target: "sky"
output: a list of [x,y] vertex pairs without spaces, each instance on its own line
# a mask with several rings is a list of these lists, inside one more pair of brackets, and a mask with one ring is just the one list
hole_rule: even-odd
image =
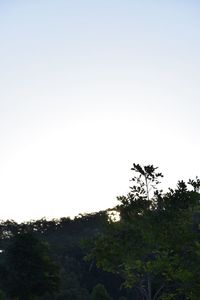
[[157,165],[165,176],[163,182],[165,188],[175,186],[178,180],[192,178],[200,174],[200,141],[199,137],[200,125],[199,117],[200,109],[200,3],[196,0],[151,0],[55,0],[0,0],[0,198],[1,202],[0,219],[13,219],[19,222],[45,217],[56,218],[94,212],[115,206],[117,202],[116,197],[125,194],[129,191],[132,163]]

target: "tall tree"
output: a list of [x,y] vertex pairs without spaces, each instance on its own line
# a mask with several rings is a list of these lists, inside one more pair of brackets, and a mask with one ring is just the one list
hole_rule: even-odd
[[121,221],[113,223],[111,222],[106,233],[98,238],[95,242],[94,247],[89,257],[97,261],[97,265],[107,271],[118,274],[124,278],[124,285],[129,288],[136,288],[144,300],[173,299],[197,299],[200,285],[200,280],[198,274],[200,270],[199,239],[200,241],[199,231],[194,229],[194,224],[193,220],[194,212],[199,210],[200,196],[196,190],[190,191],[187,186],[183,181],[179,182],[176,190],[170,189],[168,193],[164,194],[156,187],[162,174],[156,172],[156,168],[149,166],[142,167],[139,165],[134,164],[133,170],[137,175],[133,177],[134,184],[129,194],[118,198],[121,203],[118,207],[121,215]]
[[58,268],[52,260],[49,253],[49,249],[47,243],[41,241],[37,238],[31,233],[25,233],[16,235],[14,241],[7,250],[5,254],[6,256],[6,263],[7,271],[5,281],[6,290],[12,300],[13,299],[18,296],[20,300],[27,300],[32,299],[37,296],[41,296],[47,293],[51,294],[57,291],[59,287],[59,272]]

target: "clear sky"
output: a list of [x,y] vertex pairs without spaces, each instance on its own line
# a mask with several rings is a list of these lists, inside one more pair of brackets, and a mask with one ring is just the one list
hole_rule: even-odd
[[158,165],[165,176],[164,180],[166,187],[174,185],[178,179],[186,179],[200,174],[200,134],[200,2],[196,0],[147,0],[24,0],[0,0],[0,198],[1,202],[0,219],[10,218],[20,221],[44,217],[55,217],[72,216],[81,213],[96,211],[117,205],[116,196],[127,193],[130,183],[132,162]]

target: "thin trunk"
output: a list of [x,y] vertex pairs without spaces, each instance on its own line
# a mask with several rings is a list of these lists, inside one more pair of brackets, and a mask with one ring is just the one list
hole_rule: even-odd
[[148,275],[147,280],[148,295],[148,300],[151,300],[152,298],[152,291],[151,284],[150,275]]
[[140,293],[143,298],[143,300],[149,300],[148,297],[147,291],[141,286],[139,287],[137,287]]
[[164,287],[164,283],[157,291],[154,295],[153,300],[156,300],[159,294]]
[[149,202],[149,190],[147,178],[145,175],[145,180],[146,186],[147,198]]

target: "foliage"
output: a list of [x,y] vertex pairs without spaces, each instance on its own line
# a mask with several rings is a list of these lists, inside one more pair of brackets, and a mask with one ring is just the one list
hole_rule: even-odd
[[[132,170],[134,174],[131,180],[132,185],[128,195],[118,197],[119,204],[114,208],[91,214],[79,215],[73,219],[65,218],[49,220],[43,219],[19,224],[11,220],[0,222],[0,288],[2,292],[0,298],[10,300],[34,300],[38,299],[43,300],[87,300],[91,297],[97,297],[94,299],[161,300],[199,300],[200,288],[200,194],[200,181],[197,177],[187,183],[179,181],[175,189],[170,189],[165,193],[159,189],[159,183],[163,175],[152,165],[142,167],[138,164],[133,164]],[[108,216],[114,211],[121,217],[117,219]]]
[[[47,246],[48,244],[48,254],[52,260],[60,269],[59,273],[60,281],[59,290],[52,294],[47,293],[39,298],[43,300],[65,300],[69,299],[80,300],[88,300],[90,293],[94,286],[100,282],[104,284],[114,299],[122,292],[119,290],[121,283],[121,279],[110,273],[97,269],[96,265],[85,262],[83,258],[90,249],[90,243],[83,243],[83,240],[92,239],[102,233],[108,222],[107,211],[89,214],[79,215],[73,220],[69,218],[55,219],[48,221],[44,219],[19,224],[11,220],[0,223],[0,231],[1,235],[0,242],[2,252],[0,252],[0,288],[7,291],[10,295],[13,285],[14,277],[10,274],[8,277],[10,261],[8,259],[8,255],[16,240],[16,236],[25,234],[32,233],[34,237]],[[21,255],[22,260],[26,259],[28,252],[22,251],[23,255]],[[27,281],[31,284],[32,279],[27,277]],[[16,255],[14,255],[14,260],[16,259]],[[26,243],[26,247],[29,243],[29,242]],[[10,278],[8,283],[8,278]]]
[[6,283],[5,283],[7,291],[11,298],[19,297],[22,300],[32,299],[35,296],[41,296],[47,293],[51,294],[57,291],[59,286],[59,272],[58,268],[52,260],[51,260],[47,243],[42,242],[31,233],[24,233],[16,235],[13,242],[7,250],[6,257],[6,264],[7,268],[6,277]]
[[[131,181],[134,184],[130,187],[130,191],[127,196],[117,197],[121,204],[118,208],[120,212],[121,218],[126,219],[132,219],[133,215],[143,214],[147,210],[154,207],[157,204],[161,202],[161,193],[163,192],[158,190],[157,187],[160,182],[159,179],[163,177],[162,173],[156,172],[157,168],[152,165],[142,167],[138,164],[133,164],[133,168],[130,169],[136,174],[132,177]],[[151,197],[152,195],[153,193],[153,197]]]
[[162,173],[156,173],[156,168],[152,166],[142,166],[134,164],[132,169],[136,174],[132,180],[135,184],[131,187],[131,191],[127,196],[117,197],[121,204],[117,207],[121,215],[121,220],[116,223],[111,223],[105,234],[96,239],[94,246],[87,258],[96,260],[98,266],[109,272],[117,273],[124,278],[124,286],[128,288],[134,288],[138,290],[141,296],[148,300],[165,299],[172,297],[174,299],[196,299],[199,293],[200,279],[198,275],[200,270],[200,258],[198,249],[199,245],[199,223],[195,224],[194,220],[195,212],[198,217],[199,211],[200,196],[197,191],[199,181],[188,181],[195,188],[191,191],[183,181],[178,182],[176,190],[169,189],[169,192],[165,194],[160,190],[156,189],[159,182],[158,178],[162,177]]
[[109,295],[104,286],[105,285],[99,284],[98,284],[93,288],[90,298],[90,300],[111,300],[110,296]]

